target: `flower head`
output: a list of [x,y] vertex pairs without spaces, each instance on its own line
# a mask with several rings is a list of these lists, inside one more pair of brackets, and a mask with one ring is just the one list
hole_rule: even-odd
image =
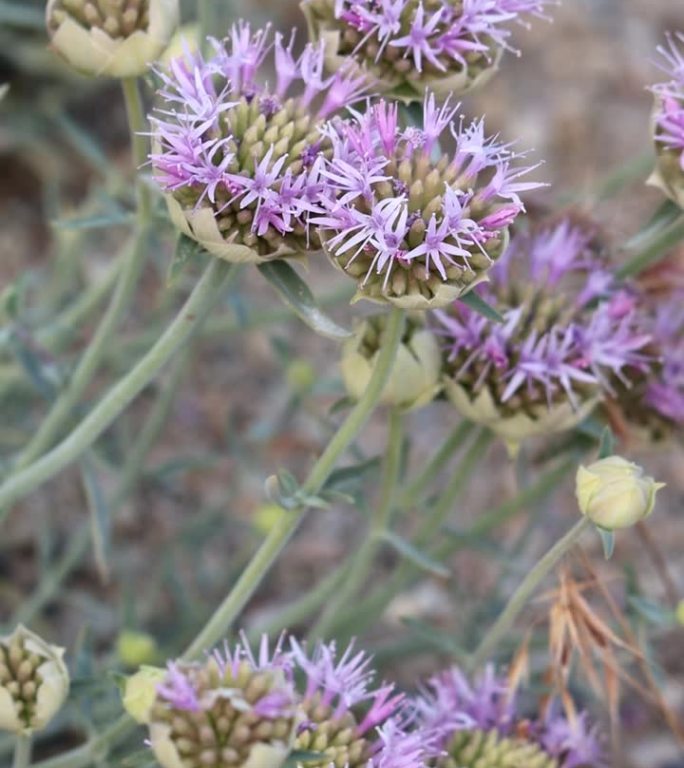
[[655,105],[653,117],[653,130],[657,158],[656,169],[648,182],[659,187],[681,207],[684,207],[684,33],[667,35],[667,45],[657,48],[661,58],[659,66],[668,75],[669,79],[656,85],[651,88],[655,98]]
[[150,743],[158,761],[165,768],[213,765],[228,768],[250,765],[260,765],[276,768],[284,762],[291,747],[297,720],[297,701],[291,679],[289,659],[278,644],[272,657],[266,644],[262,644],[261,651],[256,657],[245,642],[208,655],[203,663],[170,663],[165,677],[156,686],[156,697],[144,716],[150,730]]
[[34,731],[43,729],[61,708],[68,694],[70,684],[68,671],[63,661],[64,649],[49,644],[33,632],[20,625],[8,636],[0,637],[0,729],[15,733],[30,734]]
[[589,726],[586,715],[575,716],[573,722],[550,710],[546,716],[531,720],[523,716],[515,704],[515,691],[504,677],[496,676],[490,666],[480,679],[471,684],[458,667],[446,670],[431,678],[423,692],[417,699],[418,728],[429,734],[438,734],[438,741],[444,754],[437,764],[451,767],[466,768],[504,768],[508,766],[534,766],[538,768],[594,768],[604,765],[596,729]]
[[435,313],[438,333],[442,334],[447,375],[446,388],[453,403],[469,417],[489,426],[513,446],[525,437],[568,429],[586,416],[604,394],[615,391],[616,382],[628,387],[635,376],[648,369],[652,361],[646,349],[651,337],[639,327],[635,303],[611,280],[608,261],[586,227],[566,219],[530,235],[519,235],[493,270],[491,283],[478,289],[480,294],[499,309],[504,322],[496,323],[458,302],[448,311]]
[[484,82],[495,70],[503,49],[514,50],[510,44],[511,26],[522,21],[525,15],[541,16],[547,0],[381,0],[304,0],[303,6],[312,36],[325,42],[328,68],[333,72],[343,63],[352,60],[370,74],[381,91],[405,100],[420,100],[427,88],[441,97],[454,93],[462,93]]
[[[306,224],[312,213],[320,211],[326,182],[322,174],[323,152],[330,144],[319,132],[319,123],[344,105],[352,104],[363,91],[363,79],[341,71],[329,77],[323,77],[323,47],[309,43],[298,57],[293,52],[294,36],[287,41],[278,32],[272,40],[268,29],[254,31],[243,21],[233,27],[224,42],[212,41],[215,53],[208,60],[189,52],[171,62],[169,69],[158,72],[162,82],[159,95],[161,101],[152,118],[154,150],[150,158],[155,176],[166,195],[173,222],[187,235],[199,241],[209,252],[231,261],[260,261],[302,252],[319,247],[316,232]],[[260,77],[263,61],[269,54],[273,57],[277,74],[274,88],[264,84]]]
[[[445,306],[482,280],[505,246],[508,226],[524,208],[519,193],[541,185],[518,180],[532,168],[516,165],[517,155],[506,145],[485,136],[482,120],[469,125],[453,119],[458,108],[447,103],[438,109],[432,94],[426,97],[423,127],[398,128],[394,107],[381,100],[362,114],[354,114],[350,120],[337,120],[328,125],[325,134],[332,144],[332,154],[321,169],[330,189],[325,212],[310,219],[322,230],[323,247],[336,265],[358,281],[358,296],[414,309]],[[455,151],[434,161],[433,149],[447,132],[455,139]]]
[[123,78],[144,74],[151,63],[157,60],[169,43],[178,25],[179,11],[179,0],[129,0],[125,3],[117,0],[102,0],[95,2],[84,0],[49,0],[47,7],[47,25],[52,47],[76,69],[89,75]]

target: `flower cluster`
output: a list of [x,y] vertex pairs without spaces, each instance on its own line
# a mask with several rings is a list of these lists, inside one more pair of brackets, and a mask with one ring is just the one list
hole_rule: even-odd
[[550,709],[545,716],[530,720],[522,716],[516,704],[516,693],[506,679],[498,676],[489,666],[478,680],[470,682],[457,667],[448,669],[431,678],[416,703],[419,714],[418,725],[436,738],[442,755],[435,763],[441,768],[502,768],[524,766],[528,768],[596,768],[604,764],[596,729],[589,726],[586,715],[578,715],[571,720]]
[[611,402],[607,406],[617,405],[621,416],[638,432],[645,431],[648,438],[660,441],[684,426],[684,284],[680,270],[670,270],[664,265],[664,280],[672,278],[672,282],[665,286],[664,290],[650,291],[646,285],[635,287],[634,300],[638,308],[640,326],[650,338],[648,349],[654,363],[648,371],[634,377],[630,387],[618,385]]
[[131,77],[145,73],[150,63],[155,61],[168,45],[178,24],[179,12],[179,0],[100,0],[96,2],[85,0],[49,0],[46,14],[47,26],[53,48],[77,70],[90,75],[116,77]]
[[[319,644],[310,653],[292,638],[287,645],[283,637],[272,652],[264,638],[256,655],[245,641],[211,654],[201,663],[170,663],[166,674],[146,676],[153,695],[130,696],[128,690],[123,702],[136,708],[130,712],[149,727],[151,747],[163,768],[214,766],[218,768],[261,766],[278,768],[292,751],[308,751],[306,764],[318,768],[332,765],[349,768],[402,768],[398,759],[412,748],[411,737],[404,729],[403,698],[391,685],[374,686],[369,656],[350,647],[340,656],[334,644]],[[137,705],[145,699],[144,713]]]
[[[172,61],[167,71],[158,71],[163,83],[159,93],[162,100],[152,119],[154,150],[150,158],[156,179],[166,194],[172,220],[184,233],[200,242],[209,252],[231,261],[261,261],[318,248],[316,232],[307,227],[308,217],[319,208],[326,185],[322,172],[324,152],[329,143],[319,132],[319,123],[340,108],[354,102],[364,90],[363,79],[340,72],[325,78],[322,45],[307,44],[299,57],[293,53],[294,35],[287,41],[277,32],[272,41],[269,28],[253,31],[247,23],[239,22],[222,43],[212,41],[216,53],[208,60],[190,52]],[[264,60],[271,53],[276,74],[274,88],[262,83]]]
[[652,87],[656,103],[653,120],[655,145],[657,156],[656,170],[649,181],[660,188],[681,207],[684,207],[684,53],[681,47],[684,43],[684,34],[677,32],[675,36],[668,35],[668,45],[657,48],[663,60],[660,68],[668,74],[669,80]]
[[565,219],[536,233],[518,235],[493,271],[491,284],[480,288],[480,295],[500,308],[503,322],[498,323],[457,302],[449,311],[435,313],[436,330],[443,336],[448,393],[455,405],[469,418],[487,424],[513,446],[526,436],[568,429],[586,416],[606,392],[614,392],[619,381],[622,387],[629,387],[632,379],[648,370],[652,361],[647,349],[651,336],[640,327],[634,297],[615,285],[608,263],[592,233],[584,226]]
[[379,90],[405,100],[420,99],[426,87],[441,96],[463,92],[483,83],[494,71],[504,49],[513,50],[509,43],[511,22],[520,22],[524,13],[540,16],[548,0],[304,0],[303,5],[312,36],[325,42],[328,68],[332,71],[352,59],[372,76],[374,84]]
[[[454,118],[459,106],[436,106],[433,94],[425,98],[423,126],[400,128],[397,105],[382,101],[370,105],[364,114],[355,113],[351,119],[330,121],[324,133],[332,145],[332,154],[322,168],[331,194],[323,202],[329,207],[325,214],[310,218],[322,231],[323,247],[335,264],[359,282],[357,295],[415,310],[445,306],[479,283],[506,246],[508,227],[524,208],[518,193],[540,186],[536,183],[518,181],[532,167],[515,163],[518,157],[509,146],[485,135],[482,119],[468,125]],[[442,135],[450,135],[455,142],[454,152],[433,159]]]

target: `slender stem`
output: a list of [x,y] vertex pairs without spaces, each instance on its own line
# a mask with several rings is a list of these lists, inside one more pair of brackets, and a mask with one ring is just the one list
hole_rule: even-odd
[[37,461],[9,477],[0,487],[0,523],[2,516],[2,510],[26,495],[80,457],[115,420],[202,324],[205,318],[223,293],[235,272],[228,263],[213,258],[179,313],[157,342],[124,377],[108,391],[91,411],[65,439]]
[[382,541],[382,536],[388,529],[401,463],[402,439],[402,416],[400,410],[392,408],[390,413],[387,449],[379,500],[364,538],[351,562],[346,579],[329,603],[310,633],[311,637],[324,637],[328,635],[342,609],[351,603],[353,597],[366,579]]
[[457,426],[448,436],[443,444],[426,465],[422,473],[411,482],[402,493],[399,503],[402,508],[408,508],[415,505],[419,500],[422,494],[431,482],[435,479],[439,472],[456,451],[465,441],[474,428],[473,422],[462,421]]
[[[271,531],[233,588],[185,653],[184,658],[196,659],[222,637],[263,580],[270,568],[301,522],[307,510],[306,506],[301,506],[281,518]],[[381,350],[365,393],[343,423],[313,467],[302,487],[303,495],[314,495],[320,492],[340,456],[359,433],[377,404],[393,365],[404,325],[404,315],[401,310],[393,309],[390,314]]]
[[472,669],[476,669],[489,659],[492,653],[511,630],[516,619],[540,584],[568,551],[572,548],[584,532],[592,526],[592,522],[584,516],[542,557],[527,575],[511,597],[502,613],[487,632],[477,648],[472,655],[470,665]]
[[[476,467],[492,441],[492,433],[487,430],[482,430],[453,474],[449,482],[436,502],[432,507],[425,510],[425,520],[414,541],[415,547],[424,548],[442,528],[458,497],[465,489]],[[420,567],[407,560],[403,560],[390,578],[364,601],[341,614],[330,631],[339,632],[339,628],[351,623],[351,613],[354,617],[354,631],[357,635],[374,618],[380,615],[396,594],[421,573]]]
[[29,768],[31,761],[31,757],[32,745],[30,736],[22,734],[18,734],[16,740],[13,764],[13,768]]
[[[63,390],[33,438],[17,459],[15,469],[21,469],[32,463],[49,448],[69,418],[95,374],[105,354],[110,341],[120,320],[130,304],[135,291],[144,261],[151,205],[149,191],[138,178],[138,221],[135,234],[127,247],[114,292],[108,307],[82,358],[68,381],[67,387]],[[143,135],[146,125],[137,78],[129,78],[122,81],[131,137],[133,159],[137,168],[144,163],[147,155],[147,138]]]

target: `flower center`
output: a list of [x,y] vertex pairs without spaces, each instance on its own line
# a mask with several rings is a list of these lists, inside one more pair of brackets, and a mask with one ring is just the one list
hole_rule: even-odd
[[137,30],[147,30],[149,26],[150,0],[57,0],[49,17],[49,24],[51,31],[55,31],[58,26],[69,17],[75,20],[87,29],[101,29],[111,38],[126,38]]

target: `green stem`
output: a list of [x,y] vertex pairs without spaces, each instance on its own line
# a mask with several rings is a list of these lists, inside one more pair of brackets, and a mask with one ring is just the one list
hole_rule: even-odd
[[422,473],[417,477],[402,491],[399,503],[402,508],[410,508],[416,504],[427,487],[437,476],[440,471],[453,454],[465,441],[474,428],[474,423],[462,420],[449,435],[443,444],[426,465]]
[[360,586],[365,582],[377,552],[382,543],[382,536],[388,530],[394,497],[401,465],[402,439],[402,413],[394,407],[390,412],[387,450],[379,500],[370,522],[370,527],[351,562],[346,579],[329,603],[310,633],[311,637],[327,637],[342,609],[351,603]]
[[[459,464],[446,487],[432,508],[426,511],[425,521],[414,541],[415,546],[419,548],[425,547],[442,528],[458,497],[465,489],[477,466],[493,439],[492,433],[487,430],[482,430],[464,458]],[[404,560],[399,565],[391,577],[365,600],[342,614],[330,630],[337,633],[340,627],[353,624],[355,634],[359,634],[368,623],[381,614],[394,597],[421,572],[420,568],[412,562]]]
[[575,544],[584,532],[592,526],[592,522],[584,516],[542,557],[527,575],[508,601],[504,610],[488,631],[473,654],[470,660],[470,668],[476,669],[486,662],[502,640],[509,634],[518,615],[527,604],[537,588],[562,558]]
[[[115,420],[138,394],[152,381],[159,371],[187,341],[201,325],[212,308],[222,295],[235,272],[228,263],[213,258],[179,313],[157,342],[123,378],[108,391],[91,411],[64,440],[38,460],[24,469],[12,474],[0,487],[0,509],[6,512],[9,505],[22,498],[81,456]],[[0,524],[3,516],[0,511]]]
[[[31,441],[18,457],[14,468],[19,470],[29,465],[49,449],[71,415],[94,376],[105,354],[118,323],[129,306],[137,286],[144,261],[151,206],[149,191],[138,177],[138,222],[136,232],[127,248],[112,298],[100,323],[84,354],[69,380],[66,388],[62,391]],[[147,138],[143,135],[146,125],[138,83],[134,77],[122,81],[128,117],[134,163],[137,168],[147,160]]]
[[[320,492],[339,458],[362,429],[378,402],[392,368],[404,326],[404,313],[398,309],[391,310],[380,353],[364,395],[352,410],[312,469],[302,488],[303,496],[316,495]],[[185,658],[194,659],[216,643],[227,630],[253,594],[301,522],[307,510],[304,505],[283,516],[271,531],[233,588],[185,653]]]
[[[177,389],[188,362],[189,346],[183,352],[174,363],[174,367],[152,409],[136,441],[128,452],[115,489],[108,507],[112,516],[129,495],[144,468],[144,460],[165,423]],[[56,593],[60,586],[86,553],[91,537],[89,520],[79,527],[69,540],[68,547],[54,567],[47,571],[42,578],[38,587],[29,599],[23,601],[7,625],[9,629],[19,624],[29,624],[37,614]]]
[[13,768],[29,768],[31,761],[31,757],[32,745],[30,736],[22,734],[18,734],[16,740],[13,764]]

